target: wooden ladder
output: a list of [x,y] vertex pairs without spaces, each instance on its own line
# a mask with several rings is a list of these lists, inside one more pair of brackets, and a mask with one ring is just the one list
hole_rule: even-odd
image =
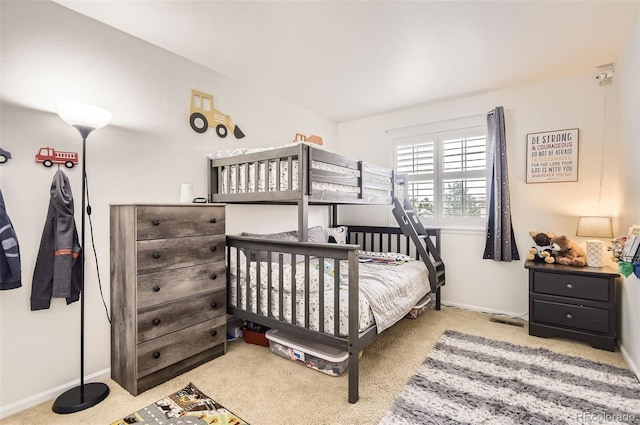
[[405,187],[404,193],[405,195],[402,201],[397,197],[394,197],[394,206],[392,211],[403,233],[412,240],[416,248],[419,258],[423,261],[427,268],[432,293],[436,295],[436,309],[439,310],[441,306],[440,294],[441,286],[445,285],[445,265],[440,255],[439,239],[435,245],[431,237],[438,237],[437,231],[433,229],[425,229],[420,219],[416,214],[413,206],[407,195],[408,191],[406,186],[407,180],[406,175],[396,175],[396,179]]

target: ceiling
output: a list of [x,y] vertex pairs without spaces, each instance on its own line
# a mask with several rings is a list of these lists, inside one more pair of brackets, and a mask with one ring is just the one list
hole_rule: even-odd
[[282,98],[338,122],[351,120],[421,104],[470,95],[535,81],[593,73],[595,79],[596,67],[615,61],[638,15],[640,1],[352,1],[229,1],[143,0],[117,1],[53,0],[62,5],[212,69],[242,83]]

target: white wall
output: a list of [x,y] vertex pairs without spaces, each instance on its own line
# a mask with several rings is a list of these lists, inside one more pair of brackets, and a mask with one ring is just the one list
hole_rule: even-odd
[[[584,247],[584,239],[575,236],[578,215],[606,215],[619,216],[617,234],[624,234],[631,223],[640,221],[637,196],[638,170],[637,166],[638,114],[638,47],[637,24],[626,51],[629,58],[616,65],[615,85],[598,86],[593,73],[560,80],[540,82],[465,98],[415,107],[396,112],[339,124],[339,149],[341,153],[357,156],[370,162],[393,167],[393,153],[386,136],[388,130],[483,114],[499,106],[505,107],[508,159],[513,223],[521,261],[502,263],[482,259],[485,235],[484,230],[466,231],[459,229],[443,229],[443,257],[447,266],[447,283],[442,291],[443,303],[480,310],[518,315],[528,313],[528,276],[523,264],[528,248],[532,245],[529,230],[551,231],[566,235]],[[577,182],[526,184],[526,134],[531,133],[579,127],[579,173]],[[631,361],[638,366],[638,338],[640,323],[636,312],[630,309],[638,304],[638,286],[626,283],[623,300],[623,329],[621,341],[633,353]],[[618,149],[614,144],[618,137],[619,109],[623,110],[624,149]],[[356,222],[360,219],[356,209],[344,209],[342,223]],[[374,224],[386,225],[393,218],[384,209]],[[627,189],[625,196],[618,190],[621,174]],[[636,163],[628,156],[631,151]]]
[[[66,305],[63,299],[54,299],[49,310],[31,312],[29,303],[32,276],[49,201],[49,188],[56,168],[46,168],[34,161],[35,152],[43,145],[81,153],[81,139],[78,132],[63,122],[55,113],[57,102],[78,101],[97,105],[112,110],[114,117],[111,124],[88,137],[87,165],[97,253],[105,299],[109,303],[109,205],[121,203],[178,203],[181,183],[192,183],[196,196],[207,196],[206,154],[219,149],[279,145],[292,141],[296,132],[321,135],[329,148],[336,147],[337,127],[335,123],[277,98],[259,93],[217,73],[50,2],[16,2],[3,0],[1,4],[2,58],[1,146],[12,153],[14,159],[0,166],[2,191],[20,243],[23,288],[0,292],[0,412],[3,417],[37,402],[53,398],[80,376],[79,343],[80,304]],[[86,291],[86,375],[108,375],[110,364],[110,329],[100,297],[92,251],[88,249]],[[188,126],[190,88],[196,88],[214,95],[216,106],[230,115],[248,137],[238,140],[230,136],[220,140],[212,130],[199,135]],[[262,207],[244,209],[229,207],[227,226],[228,232],[273,230],[288,230],[297,228],[295,208],[285,213]],[[72,184],[76,203],[76,219],[80,224],[81,168],[65,170]]]
[[[640,201],[638,185],[640,181],[640,151],[639,146],[640,132],[640,76],[640,15],[616,64],[614,84],[616,92],[619,120],[617,127],[619,128],[618,137],[612,140],[614,157],[611,167],[615,172],[615,177],[608,186],[617,192],[616,202],[620,209],[618,219],[621,235],[632,224],[640,224]],[[629,363],[633,365],[637,376],[640,376],[640,310],[638,306],[640,302],[640,280],[634,274],[622,281],[622,305],[621,314],[622,336],[621,336],[623,352]]]
[[[600,87],[591,74],[567,79],[541,82],[452,101],[423,106],[339,125],[339,148],[342,153],[358,155],[371,162],[393,166],[393,154],[386,137],[387,130],[481,114],[485,114],[496,106],[505,107],[508,160],[513,219],[517,245],[523,259],[532,243],[529,230],[551,231],[571,237],[577,242],[581,242],[575,235],[578,214],[611,214],[606,192],[598,203],[600,177],[608,172],[601,165],[604,94],[611,87]],[[502,263],[482,259],[485,235],[484,228],[477,231],[450,230],[444,229],[443,252],[447,265],[447,285],[443,289],[443,298],[446,302],[488,310],[522,314],[528,311],[527,274],[522,261]],[[579,181],[567,183],[525,184],[526,133],[579,127],[580,148],[579,155]]]

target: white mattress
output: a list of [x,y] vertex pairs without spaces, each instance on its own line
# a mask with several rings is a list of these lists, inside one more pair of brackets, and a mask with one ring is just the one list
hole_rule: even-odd
[[[376,323],[378,333],[391,326],[406,315],[430,289],[426,267],[422,261],[409,261],[399,265],[375,263],[360,263],[359,331],[363,331]],[[319,294],[320,286],[317,260],[310,260],[310,286],[309,291],[310,329],[319,331]],[[329,274],[325,272],[324,285],[324,333],[334,335],[334,280]],[[296,323],[304,325],[305,315],[304,277],[305,271],[304,262],[296,264],[295,270],[296,314]],[[348,290],[346,273],[342,273],[339,292],[339,336],[348,336]],[[293,295],[291,274],[293,269],[288,263],[283,268],[283,313],[285,322],[292,323],[291,299]],[[272,269],[272,303],[271,314],[275,317],[279,317],[279,269],[274,263]],[[260,280],[261,284],[260,307],[262,315],[267,311],[267,262],[260,262]],[[246,310],[246,280],[241,272],[241,291],[240,307]],[[232,275],[229,289],[231,304],[235,306],[236,294],[236,278]],[[256,312],[256,289],[253,285],[250,292],[251,305],[248,310]],[[255,286],[256,278],[256,263],[251,261],[250,280]],[[341,272],[348,270],[345,262],[340,265]]]

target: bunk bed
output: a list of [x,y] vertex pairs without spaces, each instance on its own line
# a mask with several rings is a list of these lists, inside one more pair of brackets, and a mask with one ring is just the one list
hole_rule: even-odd
[[[294,240],[276,240],[252,236],[227,236],[227,277],[229,298],[227,312],[234,316],[348,352],[348,401],[355,404],[359,396],[359,353],[371,344],[385,327],[376,321],[375,307],[366,303],[367,282],[360,276],[370,274],[369,266],[360,260],[363,253],[395,253],[410,261],[389,272],[394,273],[402,269],[414,274],[417,267],[421,265],[422,286],[419,278],[412,290],[415,302],[435,294],[436,308],[440,309],[440,288],[444,283],[444,264],[440,256],[440,235],[438,229],[424,229],[410,207],[410,203],[398,199],[396,190],[398,179],[393,170],[349,158],[306,143],[297,143],[281,147],[221,156],[209,156],[209,202],[298,205],[298,228]],[[342,226],[338,224],[338,205],[391,205],[401,227],[361,226]],[[308,215],[310,205],[329,205],[331,227],[344,230],[344,239],[334,243],[309,238]],[[399,281],[414,281],[414,278],[398,277]]]

